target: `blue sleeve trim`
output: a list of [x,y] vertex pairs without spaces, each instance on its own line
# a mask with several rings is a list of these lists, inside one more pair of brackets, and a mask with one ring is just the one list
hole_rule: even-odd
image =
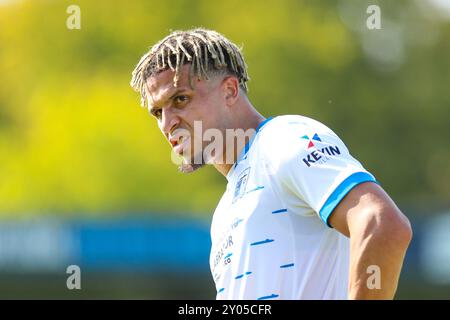
[[320,210],[319,214],[322,220],[326,223],[328,227],[333,228],[328,222],[329,217],[335,208],[346,195],[356,186],[361,183],[366,182],[372,182],[379,183],[371,175],[365,172],[358,172],[354,173],[348,177],[334,190]]

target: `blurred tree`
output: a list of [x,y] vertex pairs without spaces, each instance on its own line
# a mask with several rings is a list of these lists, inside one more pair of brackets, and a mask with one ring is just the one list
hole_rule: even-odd
[[[448,141],[450,137],[450,92],[448,88],[450,81],[450,24],[426,5],[408,1],[375,1],[382,9],[382,30],[367,30],[365,22],[369,1],[307,1],[287,0],[214,2],[210,1],[132,1],[112,3],[108,1],[3,1],[0,8],[0,215],[20,217],[44,213],[100,215],[106,212],[119,214],[160,210],[173,212],[180,211],[209,216],[223,191],[226,180],[211,168],[204,169],[193,175],[181,175],[170,161],[170,149],[145,109],[139,108],[139,99],[129,86],[130,73],[140,57],[153,44],[172,30],[201,26],[217,30],[243,47],[251,78],[250,98],[265,115],[301,114],[315,118],[330,126],[347,144],[352,153],[373,173],[397,201],[445,201],[450,199],[450,155]],[[66,7],[75,3],[81,7],[81,30],[66,29]]]

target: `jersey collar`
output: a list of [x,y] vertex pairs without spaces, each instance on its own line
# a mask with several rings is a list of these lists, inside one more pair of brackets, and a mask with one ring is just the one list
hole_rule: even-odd
[[260,123],[256,129],[256,130],[255,134],[251,137],[249,141],[245,146],[238,157],[236,162],[235,163],[229,171],[228,175],[227,173],[227,178],[228,180],[235,168],[239,163],[241,161],[245,158],[254,140],[258,133],[264,125],[274,118],[273,117],[269,117]]

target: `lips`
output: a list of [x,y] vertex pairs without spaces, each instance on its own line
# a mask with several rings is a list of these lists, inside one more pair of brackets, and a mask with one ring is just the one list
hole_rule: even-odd
[[182,155],[184,150],[188,147],[189,142],[189,138],[181,137],[173,147],[173,149],[177,154]]
[[173,135],[169,138],[169,142],[176,153],[181,155],[186,146],[186,145],[189,140],[189,136],[186,136],[182,135],[182,132],[179,132],[175,131]]
[[177,139],[173,138],[169,139],[169,141],[172,146],[173,147],[174,147],[180,143],[181,143],[182,139],[182,137],[180,137]]

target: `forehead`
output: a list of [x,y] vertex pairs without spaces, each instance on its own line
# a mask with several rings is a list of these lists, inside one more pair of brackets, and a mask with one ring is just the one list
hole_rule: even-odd
[[174,80],[175,72],[170,69],[164,71],[150,77],[146,81],[146,87],[148,94],[149,101],[153,103],[157,102],[179,89],[191,89],[189,82],[189,69],[190,65],[184,65],[181,69],[180,75],[177,87],[175,87]]

